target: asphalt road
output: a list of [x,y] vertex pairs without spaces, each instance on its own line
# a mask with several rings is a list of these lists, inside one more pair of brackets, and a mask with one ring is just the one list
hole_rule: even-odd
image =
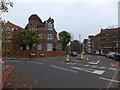
[[30,59],[18,60],[6,60],[6,63],[11,64],[13,64],[16,70],[20,70],[21,72],[31,84],[33,88],[110,88],[112,84],[113,83],[117,85],[120,83],[120,82],[115,76],[118,70],[118,69],[111,67],[111,63],[115,62],[114,60],[106,59],[105,57],[97,56],[89,56],[91,55],[85,57],[89,59],[81,60],[76,60],[76,59],[72,57],[70,58],[70,62],[66,62],[66,58],[64,57],[49,58],[41,59],[34,59],[36,58],[29,60]]

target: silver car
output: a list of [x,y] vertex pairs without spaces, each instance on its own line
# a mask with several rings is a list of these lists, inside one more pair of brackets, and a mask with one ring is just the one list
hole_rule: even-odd
[[115,54],[115,52],[110,52],[105,55],[106,57],[107,58],[111,58],[112,60]]

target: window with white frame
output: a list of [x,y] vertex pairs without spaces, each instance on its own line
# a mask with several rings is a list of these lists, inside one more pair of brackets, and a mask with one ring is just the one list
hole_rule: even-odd
[[53,44],[47,44],[47,51],[52,51],[53,49]]
[[48,38],[48,40],[52,40],[52,34],[48,34],[47,40]]

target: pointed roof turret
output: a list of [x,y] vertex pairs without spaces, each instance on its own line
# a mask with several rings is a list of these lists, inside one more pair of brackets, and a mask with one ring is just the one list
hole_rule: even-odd
[[50,16],[48,20],[47,19],[48,24],[50,21],[53,25],[54,21],[54,18],[53,20]]

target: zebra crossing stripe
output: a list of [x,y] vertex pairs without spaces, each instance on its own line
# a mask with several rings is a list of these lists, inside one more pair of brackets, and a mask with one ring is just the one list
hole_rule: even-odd
[[[96,65],[83,64],[80,63],[80,64],[73,62],[75,63],[71,62],[67,62],[69,63],[62,62],[62,63],[74,65],[78,64],[79,65],[85,67],[95,68],[102,69],[106,69],[107,68],[109,70],[114,70],[112,71],[118,70],[116,68],[112,68],[112,67],[109,68],[101,66],[100,67]],[[96,62],[99,63],[99,61]],[[95,72],[96,72],[96,71],[95,70]],[[94,73],[94,72],[93,71],[93,73]],[[102,73],[102,72],[101,71],[101,73]]]
[[92,65],[86,65],[88,64],[82,66],[88,67]]
[[108,70],[114,70],[114,71],[118,69],[114,68],[108,68]]
[[99,69],[106,69],[106,67],[99,67]]
[[97,68],[99,66],[91,66],[91,68]]

